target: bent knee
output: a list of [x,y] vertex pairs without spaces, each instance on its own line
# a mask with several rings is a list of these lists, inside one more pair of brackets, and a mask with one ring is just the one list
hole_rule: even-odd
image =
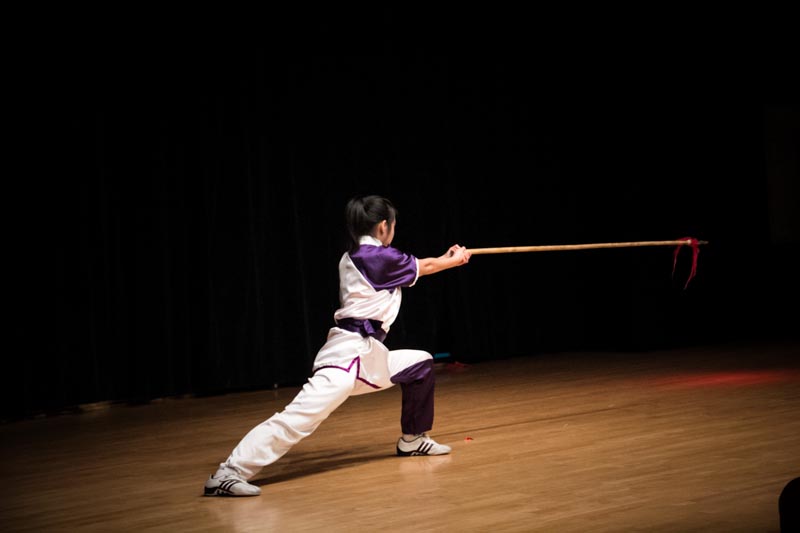
[[393,375],[392,375],[390,379],[392,383],[410,383],[425,379],[432,375],[433,367],[433,358],[429,357],[412,365]]

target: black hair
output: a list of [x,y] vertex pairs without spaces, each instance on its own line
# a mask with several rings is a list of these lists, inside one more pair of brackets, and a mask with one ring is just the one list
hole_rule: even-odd
[[389,199],[375,195],[351,198],[347,203],[345,210],[346,227],[350,237],[350,252],[355,251],[359,244],[360,237],[371,233],[376,224],[384,220],[391,224],[395,221],[398,212]]

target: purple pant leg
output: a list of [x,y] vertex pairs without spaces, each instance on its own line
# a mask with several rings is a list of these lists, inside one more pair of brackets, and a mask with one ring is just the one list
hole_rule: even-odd
[[402,402],[401,429],[404,434],[418,434],[432,430],[434,414],[434,394],[435,374],[433,370],[433,360],[429,359],[411,366],[390,378],[393,383],[402,385]]

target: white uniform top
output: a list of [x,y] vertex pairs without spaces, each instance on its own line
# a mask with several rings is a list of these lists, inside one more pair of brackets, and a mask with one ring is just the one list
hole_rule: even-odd
[[370,236],[363,236],[360,240],[360,248],[352,256],[348,253],[343,254],[339,264],[340,288],[339,295],[341,306],[334,314],[334,318],[337,322],[344,318],[370,319],[382,322],[382,328],[387,334],[398,313],[402,298],[401,286],[413,286],[418,278],[418,264],[416,258],[390,247],[385,247],[376,239]]

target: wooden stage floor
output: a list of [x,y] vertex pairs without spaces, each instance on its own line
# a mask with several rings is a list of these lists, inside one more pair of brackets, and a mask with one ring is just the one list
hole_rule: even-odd
[[314,433],[254,478],[263,495],[251,498],[203,498],[203,483],[247,431],[292,400],[297,387],[202,398],[167,399],[140,406],[113,406],[82,413],[10,422],[0,426],[5,485],[0,506],[0,531],[159,531],[180,532],[318,531],[567,532],[780,532],[778,499],[785,485],[800,474],[800,345],[793,342],[704,346],[661,351],[544,354],[469,365],[437,363],[436,420],[432,436],[454,448],[449,456],[399,458],[393,452],[399,432],[400,388],[351,398]]

